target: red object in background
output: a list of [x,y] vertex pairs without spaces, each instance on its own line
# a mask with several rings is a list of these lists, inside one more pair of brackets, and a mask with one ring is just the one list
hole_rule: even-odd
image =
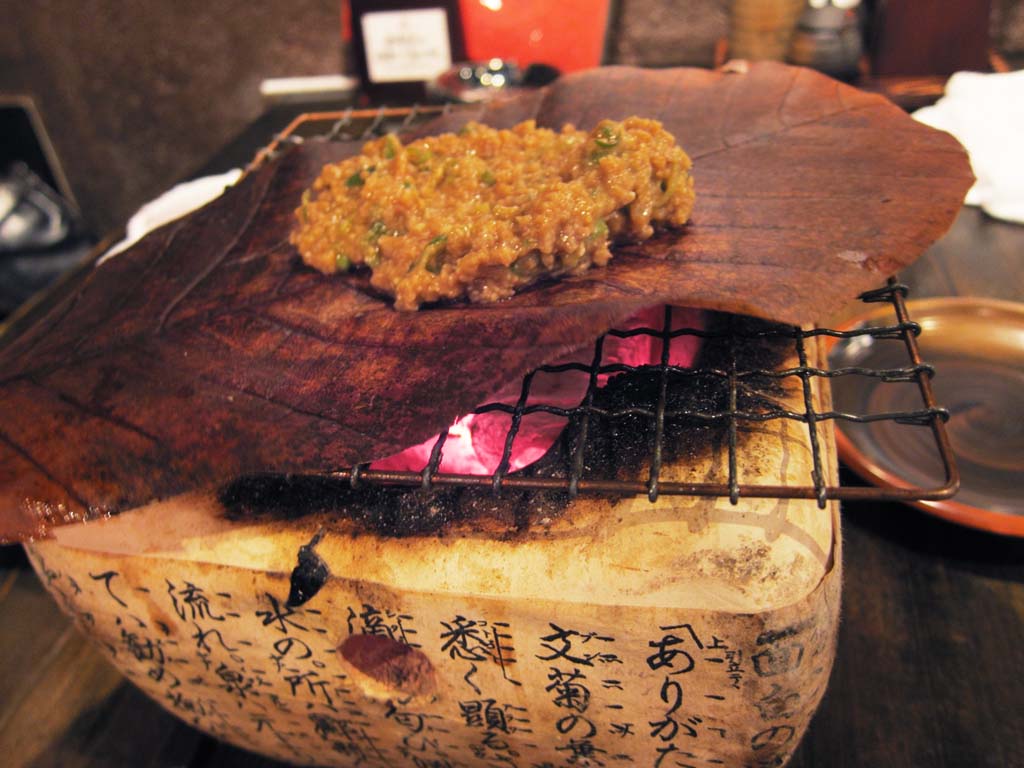
[[[523,67],[536,63],[549,64],[566,73],[597,66],[601,63],[608,23],[610,0],[559,0],[558,4],[537,0],[459,0],[459,5],[467,57],[471,60],[485,60],[496,57],[509,60]],[[348,1],[343,0],[341,7],[342,38],[347,42],[352,41],[351,11]]]
[[601,63],[609,14],[609,0],[560,0],[556,4],[539,0],[459,0],[466,50],[470,60],[484,60],[494,57],[510,60],[521,66],[539,63],[551,65],[565,73],[597,66]]

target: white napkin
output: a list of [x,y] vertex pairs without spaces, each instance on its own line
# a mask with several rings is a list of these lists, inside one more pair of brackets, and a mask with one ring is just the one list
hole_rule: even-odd
[[130,219],[126,227],[126,238],[111,247],[98,261],[97,265],[130,247],[147,234],[157,228],[199,208],[220,196],[226,188],[234,184],[240,177],[242,172],[239,168],[221,174],[202,177],[176,185],[155,199],[143,205]]
[[967,150],[977,181],[968,193],[965,203],[979,206],[992,217],[1024,224],[1024,70],[1007,73],[988,74],[964,72],[954,74],[947,83],[944,96],[935,105],[918,110],[913,114],[914,118],[932,127],[949,132],[961,142]]

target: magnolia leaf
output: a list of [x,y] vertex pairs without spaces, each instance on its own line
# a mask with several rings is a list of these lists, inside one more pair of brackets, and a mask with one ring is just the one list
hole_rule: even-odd
[[152,233],[132,248],[94,268],[35,325],[0,348],[0,542],[42,535],[53,525],[109,514],[165,496],[222,483],[249,472],[323,472],[379,458],[425,440],[529,370],[585,344],[644,306],[667,303],[724,310],[794,323],[821,321],[913,260],[952,223],[972,179],[965,153],[952,137],[918,124],[891,103],[804,69],[766,62],[740,74],[688,69],[653,71],[611,67],[566,77],[546,90],[490,106],[455,110],[416,132],[422,135],[453,129],[472,118],[503,127],[528,118],[558,129],[566,121],[587,129],[603,118],[621,119],[633,114],[660,119],[694,160],[697,202],[691,225],[618,250],[610,265],[570,279],[534,286],[499,304],[449,305],[398,313],[357,275],[324,276],[304,266],[287,239],[301,195],[324,164],[358,152],[357,144],[311,140],[255,170],[213,203]]

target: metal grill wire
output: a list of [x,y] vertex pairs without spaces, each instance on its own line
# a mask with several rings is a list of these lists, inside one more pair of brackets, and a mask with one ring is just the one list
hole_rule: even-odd
[[[566,490],[571,497],[584,490],[627,495],[645,493],[652,502],[661,494],[728,497],[734,505],[743,497],[814,498],[823,509],[829,499],[856,498],[912,498],[947,493],[947,489],[845,488],[826,485],[818,424],[829,421],[870,422],[886,420],[935,430],[938,436],[938,449],[947,470],[947,480],[955,481],[955,469],[942,426],[949,412],[936,406],[927,394],[921,408],[905,411],[863,414],[815,410],[812,380],[842,377],[870,377],[889,382],[915,382],[929,394],[933,367],[912,358],[906,367],[883,369],[852,367],[829,370],[809,365],[807,345],[814,337],[901,339],[916,351],[915,337],[920,333],[920,326],[906,318],[890,325],[849,330],[803,329],[797,326],[765,326],[763,330],[739,330],[730,318],[724,332],[687,328],[672,330],[672,307],[665,307],[661,328],[644,327],[628,330],[612,330],[595,341],[591,362],[542,366],[524,377],[516,405],[489,403],[473,411],[478,414],[502,412],[511,418],[498,468],[488,477],[439,473],[447,432],[438,436],[423,472],[371,471],[365,465],[337,474],[355,483],[366,480],[407,485],[490,485],[496,494],[504,487]],[[743,485],[738,481],[742,454],[737,442],[740,425],[789,419],[806,425],[812,457],[812,467],[808,486]],[[633,482],[584,477],[584,455],[592,418],[614,419],[629,415],[648,419],[653,426],[654,438],[647,479]],[[683,418],[705,424],[724,424],[727,430],[728,477],[727,484],[662,482],[660,478],[667,420]],[[661,358],[656,367],[659,378],[658,399],[653,409],[635,405],[619,409],[602,409],[594,404],[600,375],[638,371],[638,366],[602,363],[606,337],[626,338],[637,335],[647,335],[661,339]],[[514,443],[526,415],[544,412],[579,424],[578,438],[570,458],[568,478],[520,477],[509,473]],[[727,382],[729,407],[721,410],[669,409],[667,396],[670,374],[684,378],[710,376]],[[801,385],[803,411],[795,411],[777,405],[760,411],[740,410],[737,394],[744,381],[757,377],[772,379],[798,378]],[[530,400],[531,388],[537,373],[558,374],[575,370],[588,375],[587,392],[578,406],[568,409]],[[683,368],[669,364],[671,343],[682,336],[723,339],[729,348],[728,369],[701,367]],[[784,339],[793,345],[799,365],[777,370],[739,367],[737,350],[745,343],[766,339]],[[866,302],[893,301],[899,318],[906,287],[894,283],[861,297]]]
[[[676,367],[669,364],[671,342],[678,337],[723,338],[723,334],[691,328],[672,329],[672,307],[665,307],[662,327],[613,330],[596,340],[591,364],[544,365],[524,377],[519,398],[514,406],[496,402],[480,406],[474,413],[504,412],[511,417],[499,465],[491,476],[438,473],[448,432],[442,432],[433,445],[428,462],[421,472],[370,470],[365,463],[333,474],[355,486],[363,482],[431,487],[438,485],[490,486],[496,494],[504,487],[540,490],[565,490],[572,497],[587,491],[625,495],[646,494],[653,503],[661,494],[715,497],[726,496],[736,505],[742,497],[814,498],[822,509],[830,499],[869,500],[938,500],[952,497],[959,485],[959,477],[945,425],[950,414],[936,405],[930,383],[935,369],[922,361],[915,341],[921,330],[909,317],[904,303],[908,288],[892,279],[885,286],[860,296],[865,303],[890,302],[898,322],[890,325],[847,330],[803,329],[797,326],[768,326],[762,331],[738,331],[730,321],[724,334],[729,350],[729,369]],[[844,487],[826,485],[818,424],[830,421],[865,423],[887,420],[932,430],[946,478],[944,486],[930,489],[898,486]],[[806,425],[813,462],[808,486],[740,484],[738,431],[741,424],[789,419]],[[591,419],[595,416],[613,419],[627,415],[640,416],[652,420],[654,435],[647,480],[633,482],[584,477],[584,459]],[[626,338],[640,333],[661,339],[658,400],[654,410],[637,406],[611,411],[594,406],[600,375],[629,372],[637,368],[620,364],[601,365],[606,336]],[[661,482],[666,419],[683,417],[707,424],[727,425],[728,475],[727,484]],[[527,415],[542,412],[578,421],[580,432],[571,460],[568,478],[522,477],[509,473],[514,442]],[[304,115],[291,124],[254,161],[253,166],[272,157],[288,145],[305,141],[298,129],[330,118],[330,129],[312,134],[319,139],[331,141],[363,140],[410,127],[420,118],[446,112],[452,107],[418,107],[346,111],[340,114]],[[917,382],[923,406],[916,410],[867,414],[815,410],[812,380],[861,376],[889,382]],[[807,341],[822,336],[845,339],[861,336],[904,341],[910,365],[888,369],[850,367],[828,370],[808,365]],[[713,376],[727,381],[728,407],[721,411],[668,410],[667,395],[670,373],[682,377]],[[777,407],[757,412],[738,409],[738,392],[743,380],[755,377],[778,379],[796,377],[801,381],[803,412]],[[589,375],[587,392],[578,407],[566,409],[542,403],[530,403],[531,387],[537,373],[559,374],[573,369]],[[737,362],[738,344],[769,337],[790,339],[794,347],[799,366],[783,370],[739,369]]]

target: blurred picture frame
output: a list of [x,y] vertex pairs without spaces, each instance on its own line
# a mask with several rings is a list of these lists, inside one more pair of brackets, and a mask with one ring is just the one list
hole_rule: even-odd
[[354,65],[361,82],[363,93],[374,103],[398,104],[425,100],[426,84],[456,63],[465,59],[465,48],[458,0],[445,0],[412,2],[408,0],[349,0]]

